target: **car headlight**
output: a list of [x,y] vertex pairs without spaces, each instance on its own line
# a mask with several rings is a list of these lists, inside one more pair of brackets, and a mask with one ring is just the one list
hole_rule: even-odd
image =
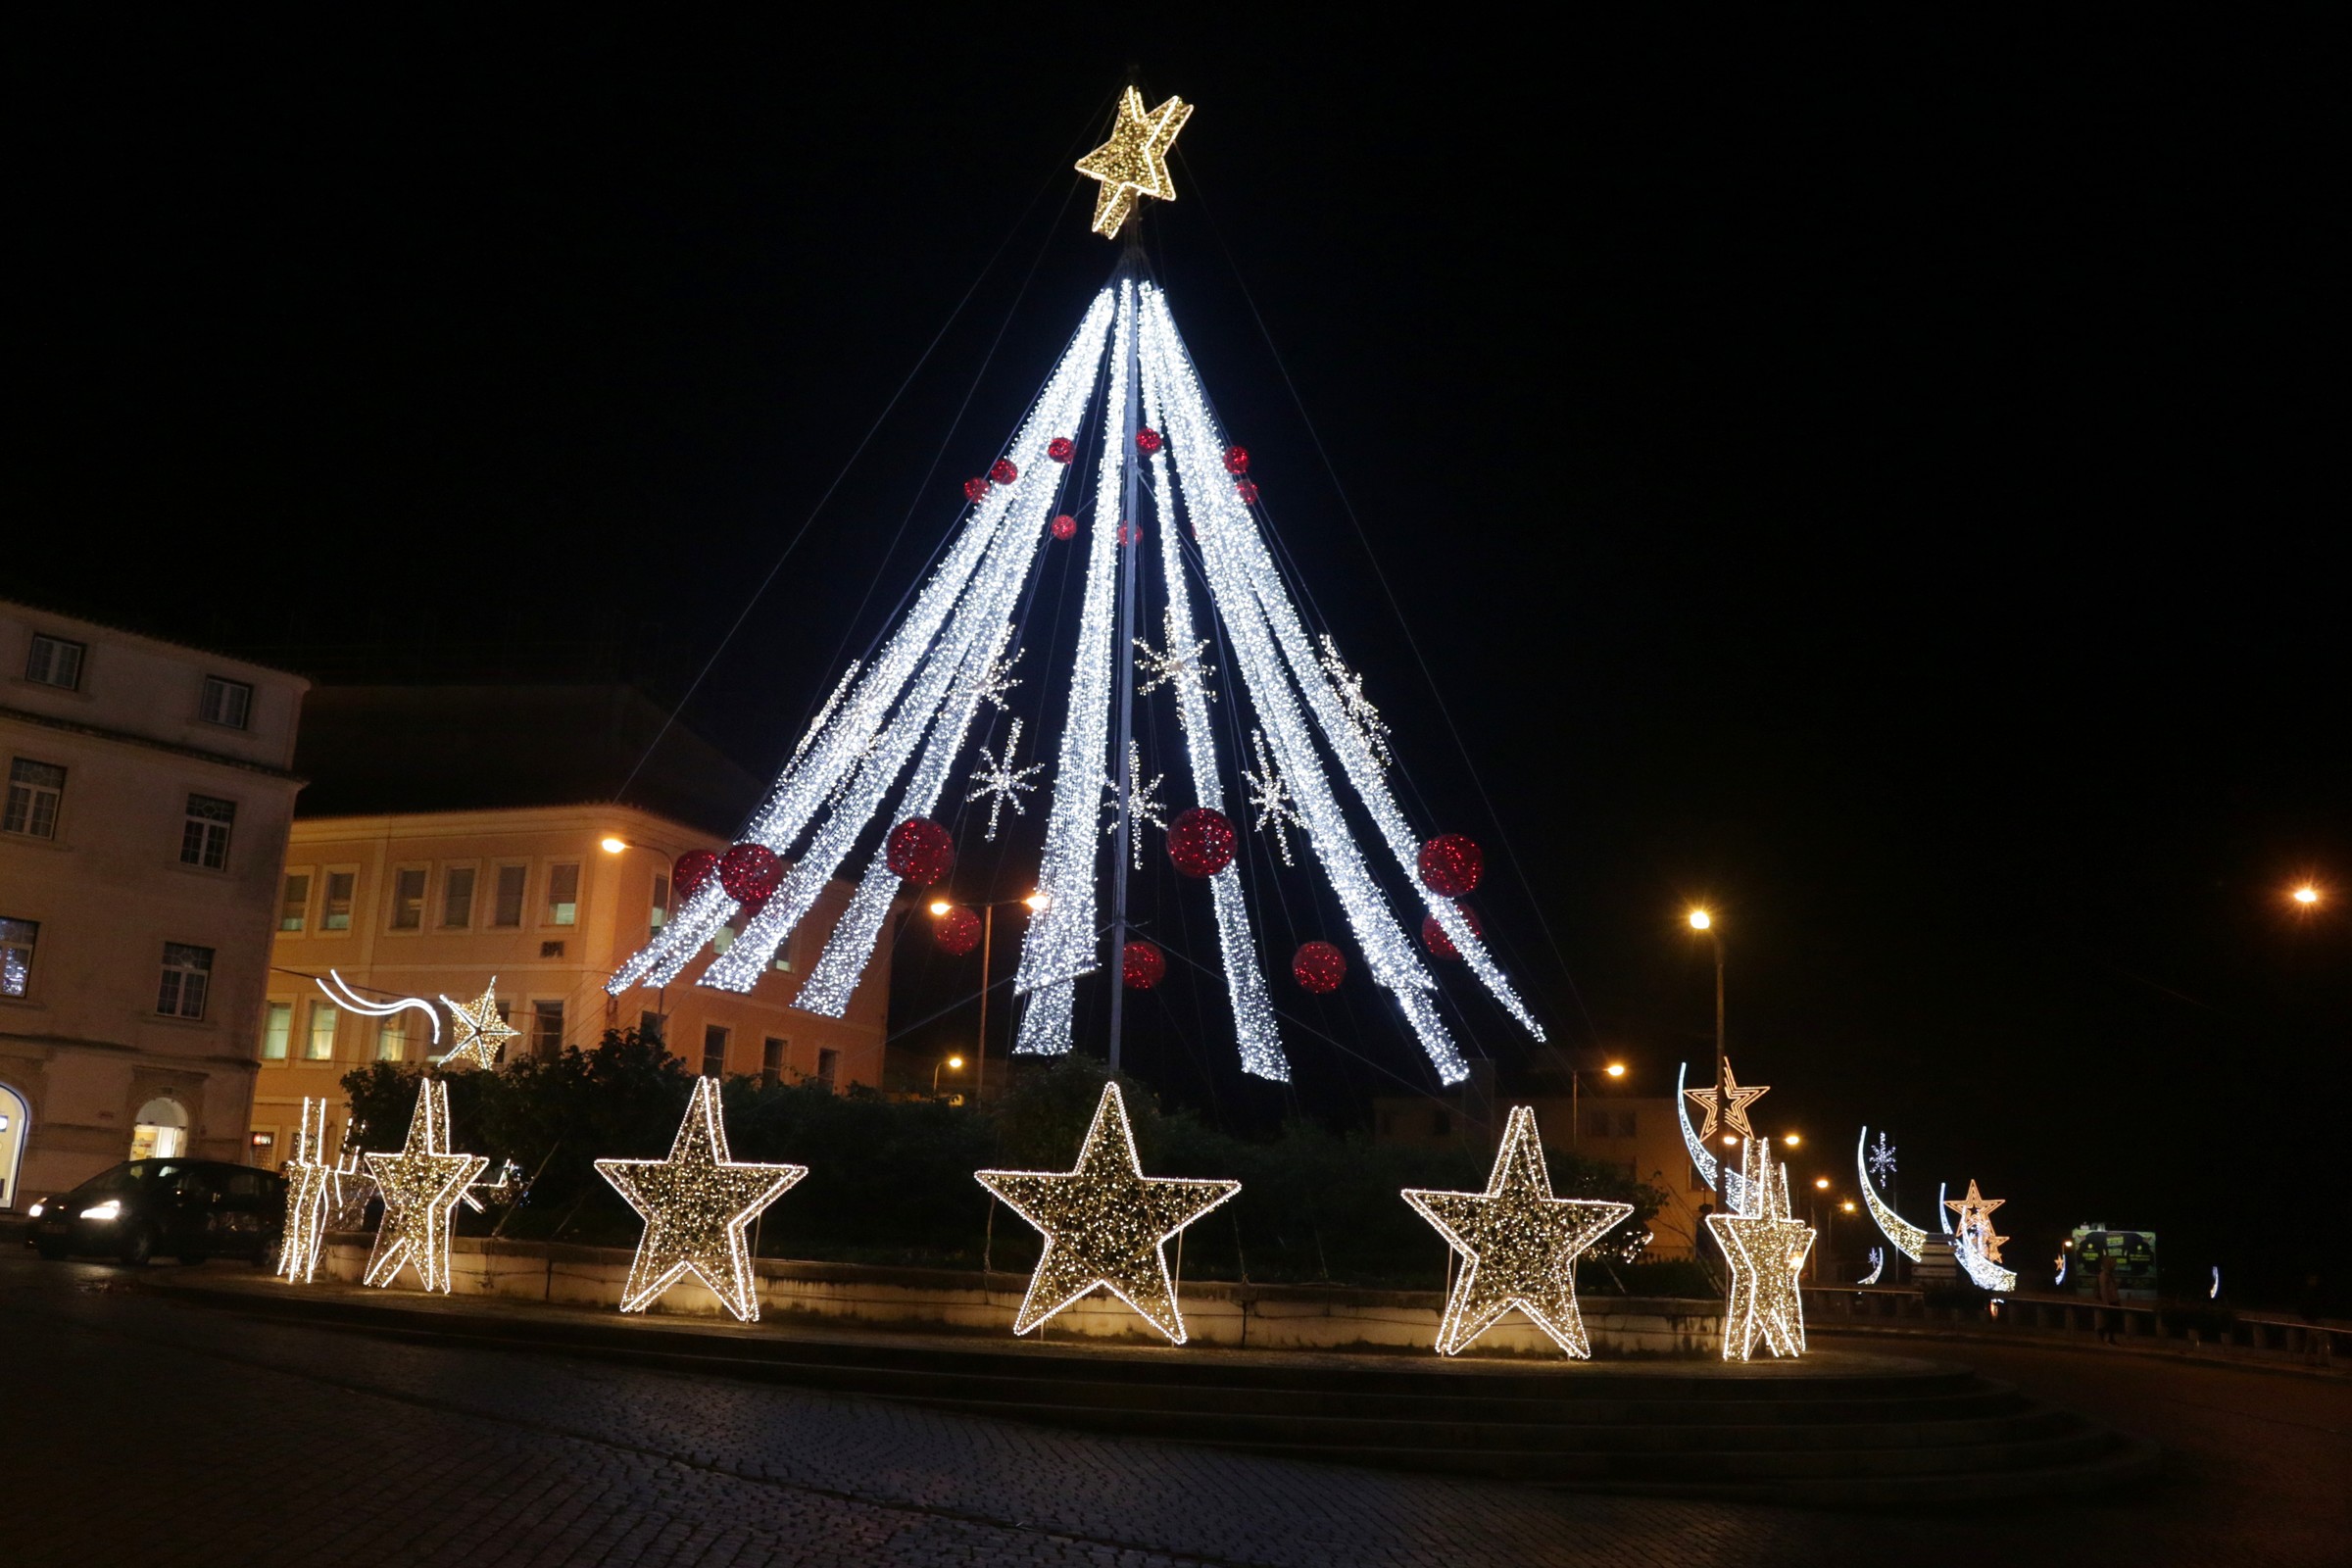
[[85,1220],[110,1221],[120,1217],[122,1207],[120,1200],[111,1199],[92,1206],[82,1209],[79,1217]]
[[27,1210],[27,1217],[37,1219],[45,1212],[46,1206],[45,1201],[34,1201]]

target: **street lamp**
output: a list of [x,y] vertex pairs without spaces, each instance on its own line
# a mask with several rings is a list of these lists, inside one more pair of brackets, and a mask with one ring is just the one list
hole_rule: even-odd
[[964,1065],[964,1058],[959,1054],[950,1054],[935,1064],[932,1088],[932,1093],[935,1098],[938,1094],[940,1073],[944,1069],[956,1070],[960,1071]]
[[2295,904],[2307,910],[2317,906],[2322,901],[2322,894],[2316,886],[2306,883],[2295,888],[2289,896]]
[[[1581,1138],[1581,1083],[1582,1071],[1572,1065],[1570,1069],[1572,1086],[1571,1146],[1572,1150],[1579,1146]],[[1610,1062],[1600,1069],[1608,1078],[1622,1079],[1628,1070],[1623,1062]]]
[[[1716,993],[1715,1064],[1714,1078],[1717,1117],[1726,1130],[1725,1148],[1736,1147],[1737,1139],[1730,1134],[1730,1098],[1727,1091],[1725,1037],[1725,974],[1723,946],[1712,915],[1704,906],[1694,906],[1688,912],[1690,929],[1706,935],[1712,947],[1715,963]],[[1722,1192],[1728,1184],[1719,1181],[1718,1192]]]
[[[975,1102],[979,1098],[984,1081],[987,1051],[987,1018],[993,948],[993,921],[995,908],[1002,906],[1017,906],[1040,912],[1050,906],[1050,898],[1041,889],[1022,899],[985,902],[977,906],[983,914],[982,980],[979,995],[979,1015],[973,1092]],[[943,897],[929,902],[928,912],[936,918],[945,916],[954,910],[956,904]]]
[[1792,1149],[1799,1147],[1802,1141],[1801,1135],[1793,1132],[1785,1135],[1783,1140],[1786,1146]]

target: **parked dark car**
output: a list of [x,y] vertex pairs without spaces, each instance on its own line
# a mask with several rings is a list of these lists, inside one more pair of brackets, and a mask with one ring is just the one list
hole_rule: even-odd
[[26,1241],[44,1259],[61,1259],[73,1254],[107,1255],[136,1267],[160,1252],[193,1263],[215,1255],[243,1256],[259,1263],[273,1261],[283,1226],[287,1181],[275,1173],[233,1163],[180,1158],[150,1158],[120,1163],[66,1194],[44,1197],[26,1211],[33,1222]]

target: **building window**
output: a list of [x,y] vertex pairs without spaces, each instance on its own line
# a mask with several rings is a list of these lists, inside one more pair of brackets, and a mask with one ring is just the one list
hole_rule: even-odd
[[238,729],[248,728],[254,688],[250,684],[216,676],[206,676],[199,715],[207,722]]
[[390,926],[394,930],[421,930],[423,905],[425,900],[427,873],[424,868],[412,867],[395,869]]
[[649,923],[651,930],[657,933],[662,929],[667,919],[670,897],[670,881],[666,874],[658,873],[654,878],[652,901]]
[[839,1054],[838,1050],[820,1049],[817,1053],[816,1078],[830,1089],[836,1084]]
[[441,925],[445,928],[465,928],[470,924],[475,882],[475,869],[470,866],[459,866],[446,869]]
[[31,640],[24,678],[32,682],[68,690],[78,690],[86,645],[81,643],[35,633]]
[[404,1011],[385,1016],[379,1024],[376,1055],[379,1060],[394,1062],[405,1061],[408,1055],[409,1038],[408,1012]]
[[561,1001],[539,1001],[532,1004],[531,1048],[535,1055],[544,1060],[554,1060],[561,1055],[565,1032],[564,1004]]
[[555,863],[548,867],[547,900],[544,923],[564,926],[574,925],[577,917],[580,865],[575,862]]
[[783,1039],[769,1037],[764,1040],[762,1049],[761,1081],[767,1087],[775,1087],[781,1080],[785,1062],[787,1044]]
[[287,1057],[290,1046],[293,1006],[292,1002],[270,1002],[266,1004],[265,1023],[261,1045],[261,1057],[267,1060],[281,1060]]
[[711,1025],[706,1027],[702,1067],[702,1074],[707,1077],[718,1078],[724,1075],[729,1033],[723,1026]]
[[39,922],[22,919],[0,917],[0,997],[22,998],[27,995]]
[[660,1044],[663,1040],[667,1015],[658,1012],[642,1011],[638,1031],[642,1040]]
[[1637,1135],[1636,1111],[1631,1110],[1619,1110],[1616,1117],[1616,1135],[1622,1139],[1634,1139]]
[[520,865],[504,865],[497,868],[492,925],[496,927],[518,927],[522,920],[527,867]]
[[345,870],[330,870],[325,875],[320,926],[323,931],[350,931],[357,872]]
[[314,1001],[310,1005],[309,1027],[306,1035],[304,1056],[307,1060],[328,1060],[333,1058],[335,1035],[340,1011],[333,1004]]
[[0,815],[0,830],[39,838],[54,838],[67,770],[62,766],[21,758],[11,763],[8,796],[4,815]]
[[234,802],[192,793],[187,798],[180,857],[181,862],[210,869],[224,869],[236,808]]
[[306,929],[311,876],[306,872],[287,874],[282,885],[278,931],[286,933],[301,933]]
[[215,950],[205,947],[166,942],[157,1010],[162,1015],[200,1020],[204,1015]]
[[1612,1135],[1612,1119],[1609,1110],[1603,1107],[1597,1107],[1584,1113],[1583,1136],[1590,1138],[1605,1139]]

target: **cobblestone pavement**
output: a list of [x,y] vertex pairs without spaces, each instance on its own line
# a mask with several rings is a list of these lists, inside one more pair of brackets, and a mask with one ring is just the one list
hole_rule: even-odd
[[1904,1519],[1714,1503],[1564,1494],[1504,1485],[1342,1468],[1067,1432],[702,1377],[263,1323],[128,1288],[117,1269],[0,1259],[0,1343],[8,1347],[8,1399],[0,1418],[0,1476],[8,1477],[7,1561],[41,1568],[131,1562],[309,1565],[1205,1564],[1331,1565],[1740,1564],[2031,1560],[2039,1548],[2153,1561],[2340,1562],[2352,1454],[2352,1393],[2343,1384],[1992,1347],[1984,1370],[2180,1447],[2167,1485],[2100,1499]]

